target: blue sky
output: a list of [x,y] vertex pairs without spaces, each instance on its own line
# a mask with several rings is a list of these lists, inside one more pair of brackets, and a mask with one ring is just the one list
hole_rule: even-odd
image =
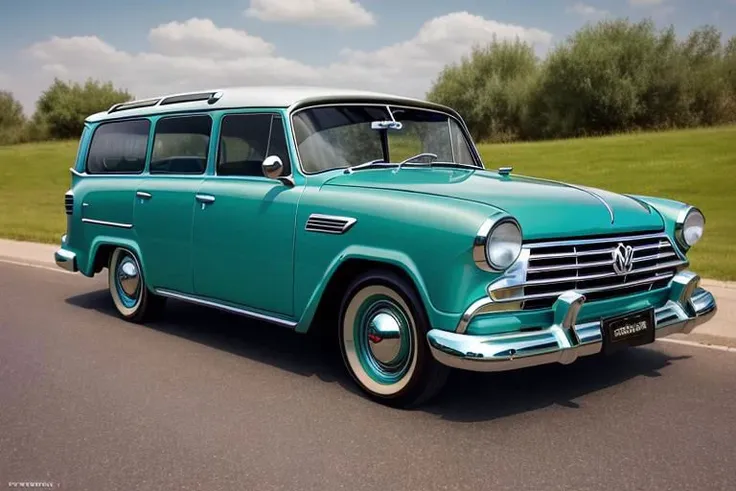
[[585,23],[606,17],[653,18],[660,27],[673,24],[680,35],[686,35],[693,28],[707,23],[717,26],[727,37],[736,34],[736,0],[549,0],[544,2],[524,0],[187,0],[170,1],[145,0],[26,0],[17,3],[3,2],[0,8],[0,89],[12,90],[30,113],[40,92],[57,76],[65,80],[109,79],[140,97],[205,87],[262,84],[309,84],[374,89],[421,97],[443,65],[456,60],[474,44],[487,42],[494,34],[502,38],[520,37],[532,43],[540,55]]

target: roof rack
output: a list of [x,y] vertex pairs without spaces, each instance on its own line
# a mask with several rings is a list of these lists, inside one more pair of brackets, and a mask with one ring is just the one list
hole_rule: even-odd
[[213,104],[223,96],[222,92],[200,92],[198,93],[193,93],[170,96],[165,98],[161,101],[160,105],[165,105],[190,102],[206,101],[210,104]]
[[132,101],[120,103],[113,105],[108,111],[108,113],[118,112],[117,111],[133,109],[149,107],[156,105],[162,99],[158,98],[154,98],[156,99],[151,99]]
[[125,102],[113,105],[108,111],[108,114],[119,111],[149,107],[157,105],[168,105],[182,103],[205,101],[210,105],[215,103],[223,96],[223,92],[219,91],[202,92],[183,94],[166,97]]

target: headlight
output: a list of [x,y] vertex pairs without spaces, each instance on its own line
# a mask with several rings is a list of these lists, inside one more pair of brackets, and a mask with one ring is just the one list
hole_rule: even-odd
[[704,231],[705,219],[703,214],[696,208],[691,207],[681,213],[677,220],[676,229],[676,238],[678,242],[683,248],[688,249],[697,243],[701,238]]
[[483,270],[497,272],[505,270],[513,264],[521,253],[522,235],[520,227],[512,217],[506,217],[496,221],[490,218],[479,230],[474,251],[474,258],[477,265]]

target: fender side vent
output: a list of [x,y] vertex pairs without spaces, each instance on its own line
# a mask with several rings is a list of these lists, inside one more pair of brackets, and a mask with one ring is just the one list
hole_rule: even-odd
[[333,234],[342,234],[349,230],[357,221],[355,218],[338,216],[312,214],[308,219],[305,228],[306,231]]
[[74,197],[72,193],[69,192],[65,194],[64,199],[65,211],[67,215],[72,215],[73,211],[74,203]]

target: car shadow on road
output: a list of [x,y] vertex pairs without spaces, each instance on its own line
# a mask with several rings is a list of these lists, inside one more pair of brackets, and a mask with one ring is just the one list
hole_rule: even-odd
[[[689,356],[674,357],[650,347],[628,349],[607,357],[600,356],[583,358],[568,366],[556,364],[498,373],[477,373],[454,370],[445,388],[437,398],[418,409],[450,421],[466,422],[487,421],[555,406],[577,409],[585,396],[607,388],[618,386],[635,377],[663,377],[662,369]],[[146,324],[149,328],[270,365],[303,376],[315,376],[326,383],[337,383],[354,394],[361,394],[345,371],[336,345],[316,336],[299,334],[292,331],[217,310],[170,300],[162,320]],[[117,318],[117,313],[106,289],[67,298],[67,302],[75,306],[100,312]]]

